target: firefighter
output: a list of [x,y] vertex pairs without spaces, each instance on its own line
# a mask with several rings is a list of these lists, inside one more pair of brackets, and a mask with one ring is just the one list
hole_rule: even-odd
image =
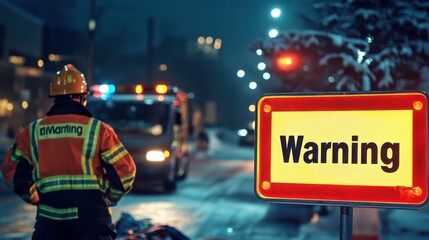
[[116,205],[122,196],[131,190],[135,175],[135,165],[133,160],[118,138],[114,130],[107,124],[92,117],[91,113],[85,108],[88,88],[83,74],[72,65],[68,64],[52,79],[50,87],[50,97],[54,98],[54,104],[47,113],[45,117],[32,122],[21,131],[16,137],[15,142],[7,152],[2,167],[2,172],[5,180],[15,193],[26,202],[37,206],[36,221],[32,239],[114,239],[116,235],[111,216],[111,207]]

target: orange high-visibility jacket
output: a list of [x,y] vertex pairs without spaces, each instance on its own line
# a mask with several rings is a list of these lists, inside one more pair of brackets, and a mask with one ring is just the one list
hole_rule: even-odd
[[108,124],[88,116],[73,114],[49,116],[30,123],[24,130],[17,135],[15,144],[10,148],[3,162],[2,170],[4,178],[10,187],[27,202],[37,205],[37,221],[59,221],[89,224],[106,223],[111,222],[110,206],[115,205],[120,198],[131,190],[135,175],[136,168],[133,159],[121,143],[113,129]]

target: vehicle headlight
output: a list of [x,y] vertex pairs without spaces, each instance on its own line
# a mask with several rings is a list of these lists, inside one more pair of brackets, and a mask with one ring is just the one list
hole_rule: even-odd
[[170,152],[167,150],[151,150],[146,153],[146,159],[149,161],[163,161],[170,156]]
[[245,129],[242,129],[238,130],[237,134],[241,137],[245,137],[248,133],[249,132]]

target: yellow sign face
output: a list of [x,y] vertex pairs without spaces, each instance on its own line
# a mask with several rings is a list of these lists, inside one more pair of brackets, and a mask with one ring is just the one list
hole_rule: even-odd
[[413,110],[370,110],[346,111],[308,111],[272,112],[271,145],[271,183],[311,184],[325,184],[359,186],[398,186],[413,187]]

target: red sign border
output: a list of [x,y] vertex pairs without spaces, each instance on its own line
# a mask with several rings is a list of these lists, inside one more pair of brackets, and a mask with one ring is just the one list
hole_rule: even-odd
[[[366,207],[380,206],[391,208],[407,208],[418,209],[424,207],[428,201],[428,98],[424,92],[417,91],[413,92],[387,92],[353,93],[275,94],[261,96],[257,103],[256,115],[255,156],[255,193],[262,200],[274,202],[286,202],[302,204],[315,204],[338,205]],[[341,111],[344,110],[413,110],[413,186],[421,186],[421,195],[415,193],[416,189],[403,187],[369,186],[352,186],[338,185],[271,183],[270,178],[271,150],[271,112],[276,111]]]

